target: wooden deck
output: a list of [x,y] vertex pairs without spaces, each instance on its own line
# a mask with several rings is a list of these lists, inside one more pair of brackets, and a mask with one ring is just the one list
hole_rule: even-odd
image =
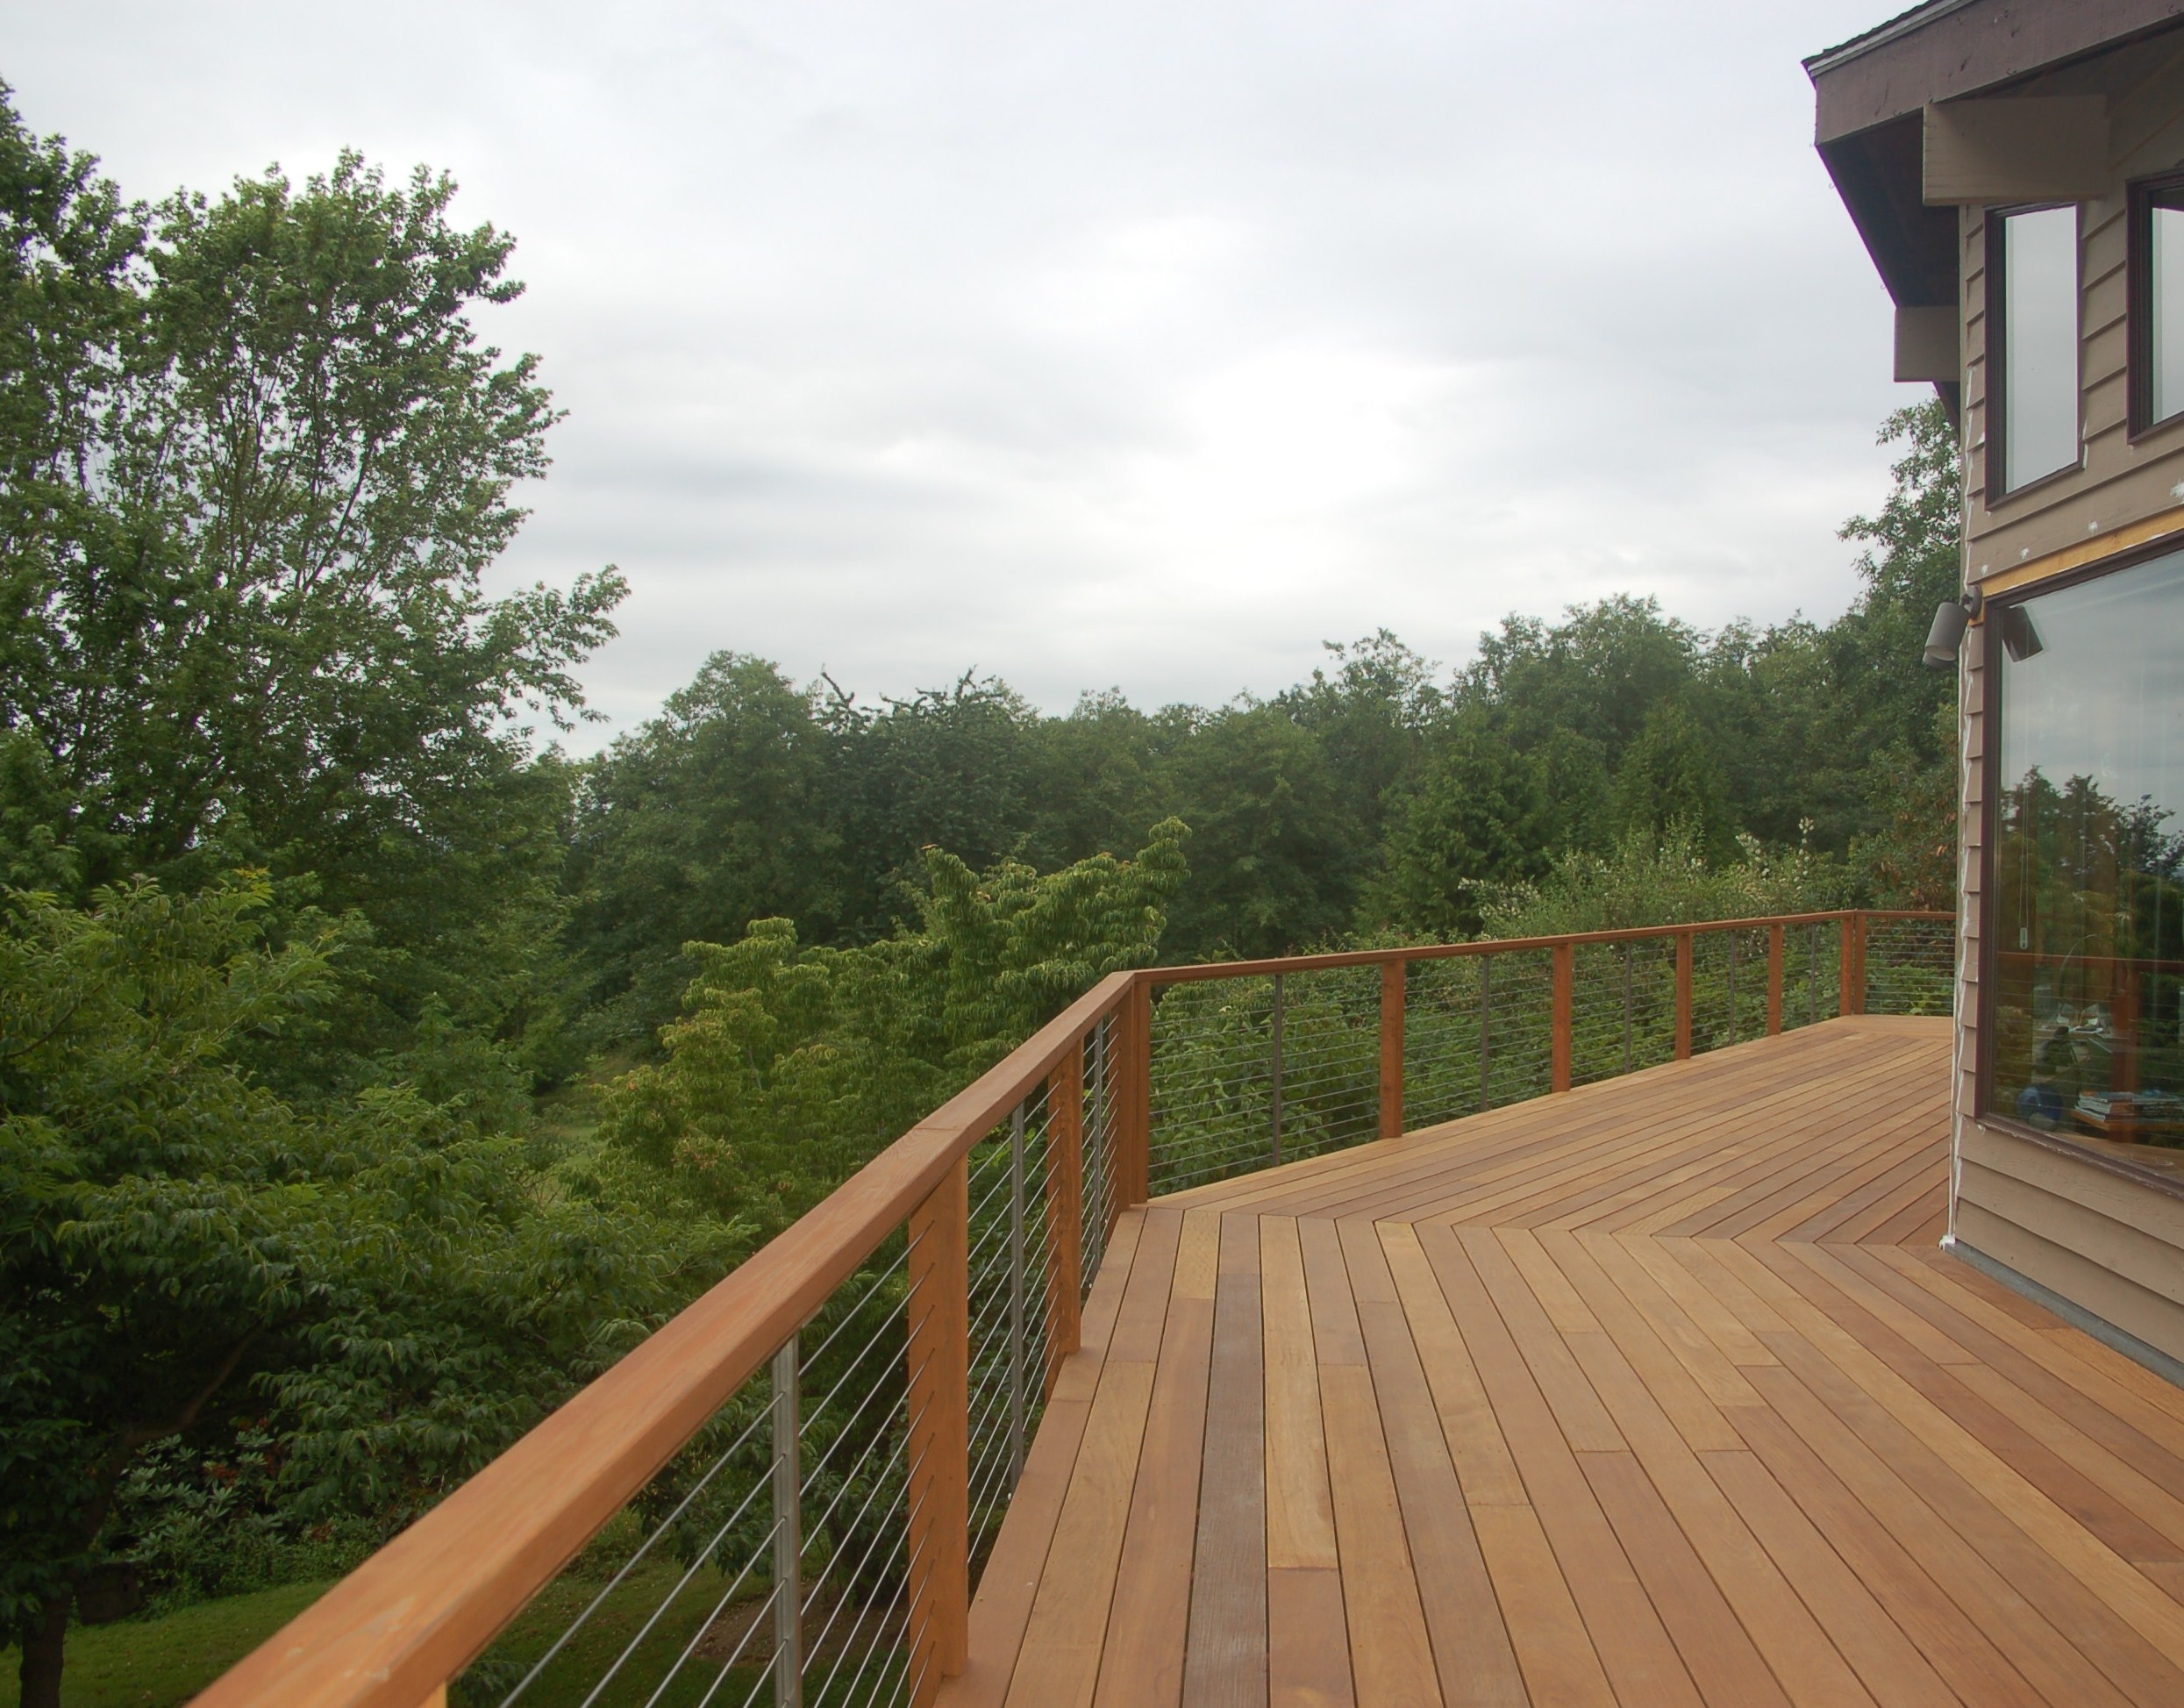
[[1124,1219],[1085,1315],[1085,1349],[1065,1367],[973,1610],[969,1669],[942,1693],[948,1704],[2184,1704],[2184,1393],[1943,1254],[1949,1034],[1943,1021],[1849,1018],[1161,1201]]

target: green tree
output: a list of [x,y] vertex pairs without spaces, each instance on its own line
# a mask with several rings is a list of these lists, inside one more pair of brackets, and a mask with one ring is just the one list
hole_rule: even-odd
[[1546,868],[1547,801],[1542,768],[1531,757],[1520,754],[1482,718],[1467,718],[1437,751],[1390,834],[1387,863],[1366,904],[1372,923],[1395,926],[1406,933],[1447,940],[1474,935],[1481,928],[1483,905],[1492,890],[1541,875]]
[[518,1026],[552,930],[566,780],[558,766],[535,766],[519,722],[533,715],[565,723],[582,704],[573,668],[605,636],[623,585],[613,571],[489,599],[481,578],[524,518],[511,490],[543,471],[552,409],[532,356],[507,359],[480,339],[476,321],[515,296],[505,234],[449,223],[453,182],[419,171],[398,188],[351,154],[299,189],[275,171],[212,200],[178,194],[158,208],[149,233],[84,158],[25,137],[11,111],[0,118],[1,186],[18,275],[4,336],[53,355],[13,386],[0,415],[4,604],[0,605],[0,824],[9,868],[81,895],[135,872],[189,889],[238,864],[266,865],[282,884],[283,907],[361,912],[373,933],[356,953],[339,1044],[353,1058],[411,1047],[419,1027],[445,1023],[487,1038]]
[[1247,704],[1207,717],[1176,745],[1162,767],[1163,798],[1193,833],[1193,876],[1174,903],[1167,953],[1198,957],[1223,952],[1248,956],[1284,954],[1345,925],[1356,901],[1356,873],[1368,858],[1325,753],[1315,735],[1278,707]]
[[829,786],[836,761],[835,739],[818,720],[812,694],[794,688],[770,661],[722,652],[709,659],[690,684],[669,697],[660,715],[620,740],[587,771],[575,825],[568,884],[577,899],[569,933],[579,961],[589,975],[589,1002],[608,1006],[595,1030],[608,1036],[647,1036],[672,1015],[696,968],[682,951],[686,942],[732,942],[755,918],[790,918],[817,941],[832,940],[844,926],[842,849]]
[[838,743],[827,784],[833,825],[845,854],[846,882],[843,931],[851,939],[866,941],[916,916],[925,847],[945,847],[980,868],[1017,851],[1030,831],[1034,808],[1038,716],[1006,682],[967,672],[950,689],[925,690],[868,709],[837,688],[820,711]]
[[329,989],[331,941],[268,947],[261,929],[270,887],[260,877],[178,899],[146,883],[99,892],[86,910],[16,891],[0,928],[0,1629],[20,1645],[24,1708],[56,1708],[71,1608],[129,1555],[114,1494],[138,1454],[154,1442],[232,1426],[219,1402],[247,1383],[283,1421],[297,1511],[360,1510],[396,1525],[512,1438],[717,1271],[725,1254],[717,1227],[683,1228],[643,1205],[657,1195],[596,1178],[545,1192],[517,1147],[400,1089],[372,1093],[333,1114],[299,1111],[252,1076],[238,1058],[243,1038],[287,1023]]
[[1082,695],[1067,717],[1042,720],[1038,726],[1038,783],[1023,858],[1039,869],[1052,869],[1095,854],[1129,847],[1144,825],[1159,816],[1155,795],[1160,762],[1177,738],[1174,719],[1149,715],[1131,705],[1117,689]]
[[748,1219],[767,1234],[786,1226],[877,1151],[1110,971],[1152,963],[1169,901],[1185,878],[1183,825],[1167,820],[1129,862],[1103,854],[1048,875],[1005,861],[979,876],[953,854],[931,849],[922,925],[863,947],[801,946],[791,921],[760,920],[735,944],[688,946],[700,969],[686,994],[684,1016],[663,1032],[664,1058],[626,1073],[610,1090],[605,1131],[612,1145],[670,1173],[717,1212]]
[[1573,848],[1555,860],[1539,882],[1504,886],[1483,897],[1483,935],[1496,938],[1537,936],[1821,910],[1844,905],[1842,869],[1802,847],[1773,852],[1746,838],[1736,861],[1716,861],[1688,825],[1676,821],[1659,836],[1633,829],[1603,853]]
[[1724,802],[1720,764],[1710,739],[1688,708],[1674,699],[1657,705],[1624,753],[1614,779],[1613,816],[1620,835],[1658,839],[1673,825],[1684,825],[1702,848],[1718,860],[1734,854],[1733,834]]
[[1332,667],[1315,668],[1309,682],[1276,697],[1274,702],[1316,738],[1333,772],[1352,832],[1361,849],[1379,847],[1402,792],[1423,763],[1431,733],[1445,715],[1446,697],[1433,678],[1438,666],[1409,648],[1389,630],[1382,629],[1352,644],[1324,643]]

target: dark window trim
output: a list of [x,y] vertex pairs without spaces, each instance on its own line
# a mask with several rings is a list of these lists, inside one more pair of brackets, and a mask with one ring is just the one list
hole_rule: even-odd
[[2170,414],[2157,419],[2152,417],[2152,311],[2151,264],[2151,215],[2155,197],[2166,191],[2184,193],[2184,171],[2174,171],[2133,182],[2127,186],[2127,377],[2130,441],[2184,420],[2184,402]]
[[[2081,205],[2073,202],[2046,202],[1988,207],[1983,213],[1985,254],[1984,375],[1984,423],[1985,458],[1983,505],[1988,511],[2085,467],[2084,394],[2083,218]],[[2076,279],[2073,350],[2078,381],[2074,388],[2073,431],[2077,445],[2077,460],[2013,488],[2005,488],[2006,336],[2003,225],[2009,216],[2060,208],[2073,211],[2076,253],[2073,269]]]
[[2002,612],[2043,596],[2184,554],[2184,541],[2174,532],[2073,568],[1995,594],[1985,601],[1981,619],[1981,783],[1977,1022],[1973,1040],[1972,1119],[1977,1125],[2041,1145],[2131,1180],[2184,1197],[2184,1186],[2155,1170],[2140,1168],[2082,1143],[2067,1132],[2045,1132],[2016,1118],[2014,1112],[1995,1110],[1989,1101],[1997,991],[1999,831],[2002,753]]

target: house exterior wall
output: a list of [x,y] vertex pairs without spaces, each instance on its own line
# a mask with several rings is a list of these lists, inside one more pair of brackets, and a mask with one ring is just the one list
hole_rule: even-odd
[[[1987,487],[1987,219],[1983,209],[1966,208],[1959,219],[1967,583],[1991,595],[2088,571],[2169,538],[2184,546],[2184,419],[2132,438],[2130,429],[2127,253],[2129,182],[2184,167],[2184,45],[2168,34],[2020,85],[2013,95],[2102,93],[2109,100],[2112,167],[2107,193],[2080,205],[2082,467],[1990,503]],[[1956,1170],[1952,1207],[1952,1240],[2059,1296],[2142,1345],[2184,1365],[2184,1165],[2171,1175],[2170,1154],[2055,1139],[1980,1115],[1977,1103],[1988,877],[1988,648],[1978,627],[1963,650],[1960,679],[1962,779]]]

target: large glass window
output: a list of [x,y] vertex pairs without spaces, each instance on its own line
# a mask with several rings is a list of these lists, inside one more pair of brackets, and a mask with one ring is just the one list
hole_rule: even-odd
[[2078,212],[2073,205],[1990,215],[1998,239],[1990,243],[1990,326],[1999,326],[1998,335],[1991,332],[1988,433],[1996,453],[1989,476],[1998,497],[2080,462]]
[[2184,1038],[2180,1037],[2180,990],[2184,985],[2184,553],[1989,611],[2000,642],[1988,709],[1997,751],[1992,880],[1986,1109],[2080,1139],[2174,1147],[2184,1146]]

